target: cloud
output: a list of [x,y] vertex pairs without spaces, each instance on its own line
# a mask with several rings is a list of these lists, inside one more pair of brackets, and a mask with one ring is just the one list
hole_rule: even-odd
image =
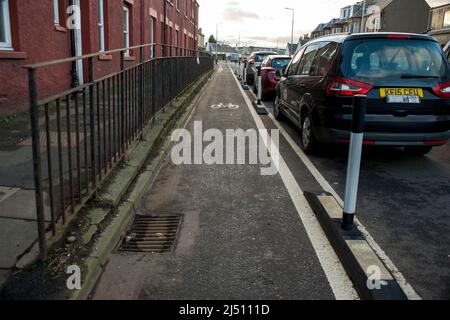
[[[226,8],[225,8],[223,12],[223,18],[225,21],[234,22],[243,22],[247,19],[261,19],[261,17],[257,14],[253,12],[241,10],[235,7],[230,6]],[[231,1],[229,4],[232,3]]]

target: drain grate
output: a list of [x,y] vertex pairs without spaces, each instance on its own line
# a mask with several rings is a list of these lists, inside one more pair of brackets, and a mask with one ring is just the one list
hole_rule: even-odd
[[173,252],[175,243],[181,220],[181,216],[177,215],[165,216],[137,216],[134,222],[123,241],[118,251],[131,252],[162,253]]

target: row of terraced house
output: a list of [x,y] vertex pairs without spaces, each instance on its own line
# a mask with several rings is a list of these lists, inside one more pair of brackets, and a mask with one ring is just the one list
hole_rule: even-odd
[[[22,67],[28,64],[94,53],[103,53],[94,60],[94,73],[96,78],[116,72],[120,69],[120,55],[107,53],[111,50],[152,43],[160,44],[164,43],[174,47],[167,50],[166,55],[187,55],[194,54],[198,47],[198,22],[199,6],[196,0],[20,0],[0,0],[0,116],[27,109],[28,87],[27,71]],[[87,78],[87,67],[85,62],[62,64],[38,72],[39,98],[55,94],[84,83]],[[126,67],[140,62],[140,49],[127,52],[125,59]],[[161,46],[145,48],[143,54],[147,59],[162,54]],[[70,25],[77,25],[82,28],[71,28]]]
[[343,33],[384,32],[396,32],[423,33],[427,32],[430,18],[430,11],[435,2],[441,0],[366,0],[341,8],[340,18],[334,18],[325,23],[320,23],[312,33],[310,37],[315,38],[328,35]]

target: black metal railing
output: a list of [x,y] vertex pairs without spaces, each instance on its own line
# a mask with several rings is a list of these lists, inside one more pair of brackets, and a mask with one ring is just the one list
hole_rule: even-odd
[[[151,124],[157,114],[201,76],[214,68],[212,56],[156,43],[137,46],[25,66],[29,75],[29,95],[32,138],[33,162],[39,244],[41,259],[46,260],[49,242],[57,233],[58,226],[65,226],[97,191],[108,175],[121,161],[131,146],[142,134],[145,127]],[[54,96],[38,101],[37,73],[39,69],[80,60],[87,64],[88,81],[84,84]],[[94,58],[107,54],[120,54],[120,71],[97,79],[94,76]],[[132,50],[139,50],[140,61],[126,68],[127,54]],[[148,49],[148,59],[144,59],[144,51]]]

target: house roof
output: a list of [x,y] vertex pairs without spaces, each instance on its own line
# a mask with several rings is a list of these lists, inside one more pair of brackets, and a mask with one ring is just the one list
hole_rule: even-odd
[[322,29],[323,31],[323,29],[326,24],[325,23],[321,23],[312,31],[315,32],[320,32]]
[[450,5],[450,1],[448,0],[426,0],[426,1],[431,8],[441,7],[442,6],[446,5]]

